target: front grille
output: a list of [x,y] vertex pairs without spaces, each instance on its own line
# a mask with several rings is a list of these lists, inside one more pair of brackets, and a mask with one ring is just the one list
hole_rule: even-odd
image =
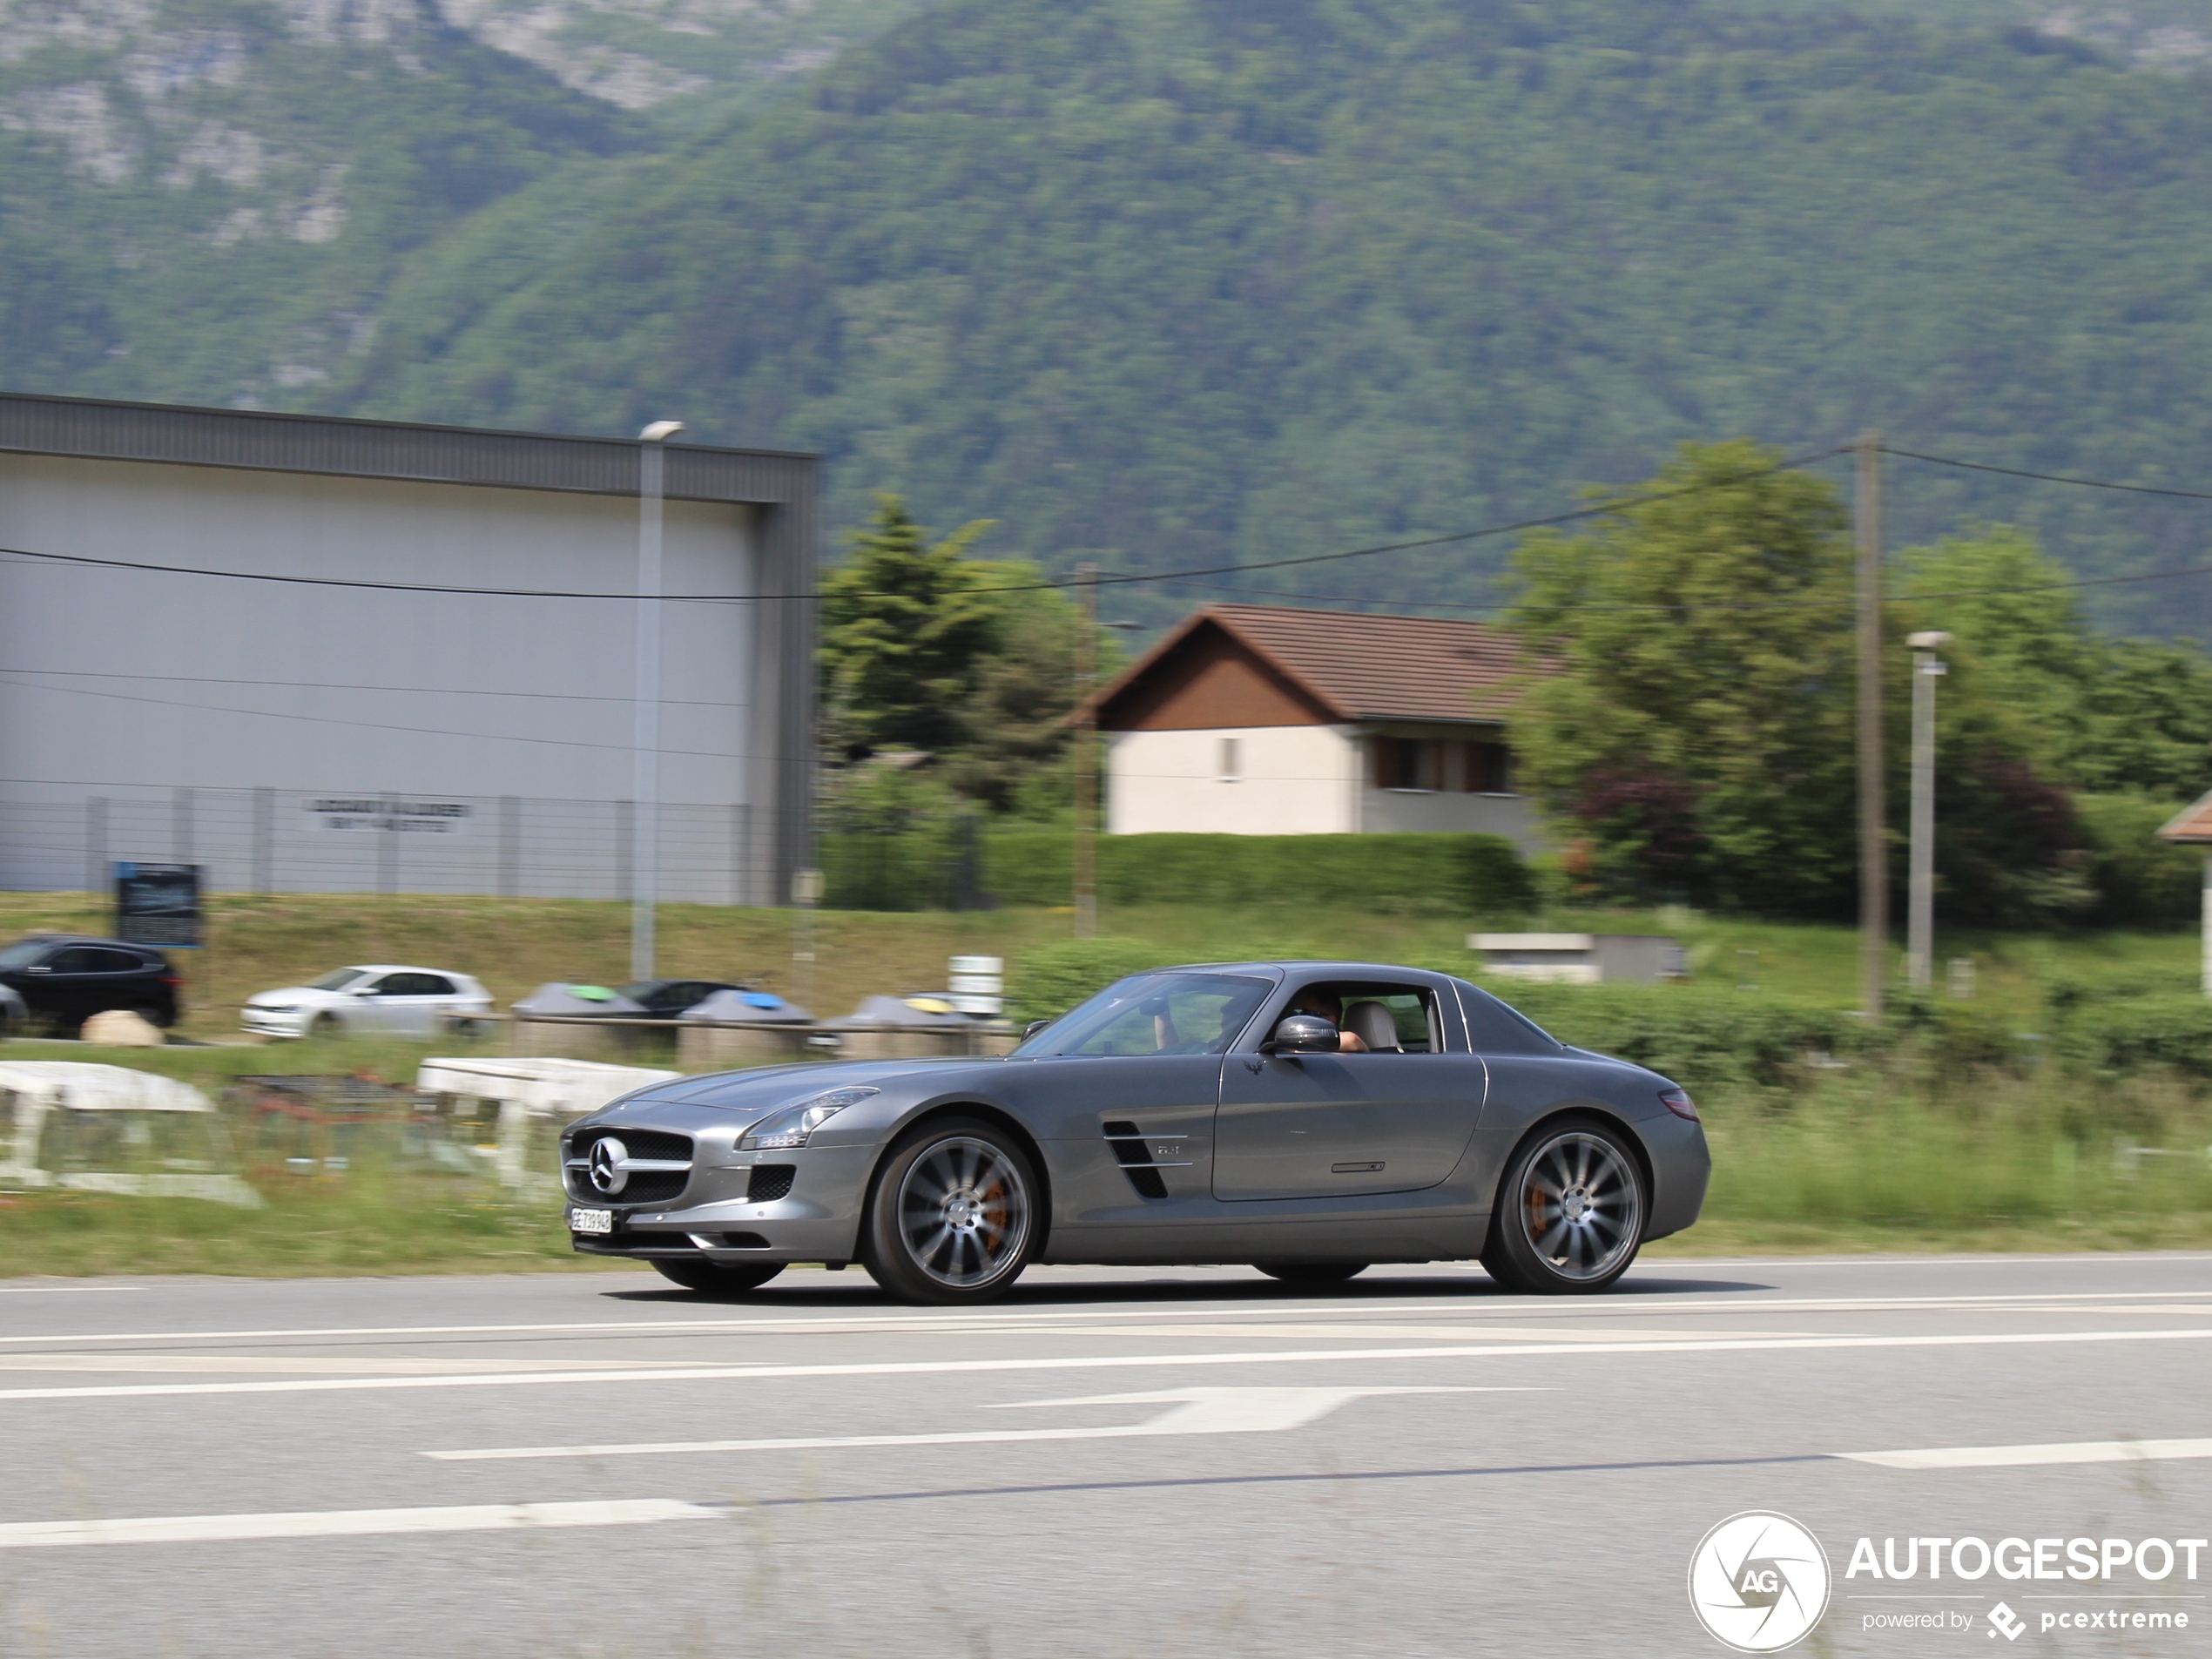
[[631,1159],[689,1163],[693,1154],[693,1141],[687,1136],[616,1125],[599,1125],[577,1135],[570,1146],[563,1170],[565,1189],[577,1202],[592,1204],[637,1205],[664,1204],[677,1198],[689,1184],[690,1170],[631,1171],[621,1192],[604,1194],[592,1184],[586,1163],[597,1142],[609,1138],[617,1139]]
[[795,1181],[796,1166],[786,1164],[762,1164],[752,1167],[747,1190],[747,1202],[767,1203],[779,1200],[790,1195]]
[[691,1138],[683,1135],[631,1128],[615,1124],[604,1124],[583,1131],[576,1137],[570,1155],[578,1157],[588,1157],[590,1149],[598,1140],[610,1136],[619,1139],[631,1157],[656,1160],[688,1161],[692,1157],[694,1149]]

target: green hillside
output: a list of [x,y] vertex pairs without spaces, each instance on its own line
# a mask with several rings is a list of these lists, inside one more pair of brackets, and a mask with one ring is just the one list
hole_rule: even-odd
[[[370,351],[327,401],[361,413],[604,430],[678,413],[704,438],[819,447],[834,460],[843,519],[876,487],[903,489],[929,519],[1001,518],[1001,550],[1139,569],[1318,551],[1556,509],[1579,482],[1642,476],[1676,441],[1749,432],[1793,447],[1830,444],[1875,422],[1906,445],[2029,468],[2204,484],[2212,334],[2212,106],[2202,80],[2143,71],[2074,38],[1809,10],[1772,16],[1728,5],[1424,0],[959,0],[841,57],[801,99],[673,146],[592,192],[542,185],[470,220],[409,266]],[[1895,487],[1900,535],[1932,534],[1973,515],[2028,521],[2076,566],[2102,573],[2195,561],[2202,509],[1905,467]],[[1396,603],[1475,596],[1504,549],[1491,543],[1246,584]],[[2108,621],[2165,630],[2212,620],[2194,590],[2120,589],[2100,597]],[[1123,602],[1153,616],[1223,590],[1190,585]]]
[[916,0],[685,0],[652,12],[582,0],[160,0],[120,6],[93,0],[28,0],[0,8],[0,384],[11,388],[262,407],[299,406],[372,339],[388,284],[414,253],[457,222],[579,158],[604,162],[651,150],[686,123],[720,118],[915,9]]
[[[1812,0],[677,0],[645,8],[599,0],[165,0],[139,10],[39,0],[0,43],[0,382],[14,388],[610,432],[676,414],[701,438],[819,448],[832,459],[837,521],[857,522],[873,489],[901,489],[929,523],[1001,520],[981,552],[1154,570],[1353,547],[1558,510],[1583,483],[1648,477],[1678,441],[1743,435],[1811,449],[1878,424],[1905,448],[2148,483],[2206,485],[2212,348],[2212,0],[2054,10],[2029,0],[1860,0],[1851,11]],[[1894,539],[1931,538],[1973,516],[2029,523],[2075,569],[2103,576],[2200,562],[2205,506],[1898,465]],[[1242,589],[1399,604],[1486,597],[1503,541],[1243,581]],[[2091,604],[2110,628],[2212,633],[2202,583],[2099,589]],[[1118,612],[1155,621],[1228,590],[1188,583],[1116,596]]]

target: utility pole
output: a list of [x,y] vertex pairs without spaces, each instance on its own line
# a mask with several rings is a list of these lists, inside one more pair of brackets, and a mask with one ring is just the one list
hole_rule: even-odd
[[1888,909],[1882,696],[1882,571],[1884,541],[1880,433],[1868,429],[1856,440],[1856,497],[1858,692],[1857,753],[1858,785],[1862,1006],[1867,1022],[1877,1024],[1883,1016],[1886,966]]
[[640,514],[635,626],[633,774],[631,978],[641,981],[655,977],[659,783],[658,761],[661,664],[662,539],[664,444],[685,427],[681,421],[664,421],[649,424],[640,434]]
[[1073,854],[1073,879],[1076,937],[1088,939],[1096,934],[1096,812],[1095,746],[1096,715],[1089,704],[1096,674],[1097,629],[1097,565],[1085,562],[1077,565],[1075,575],[1081,614],[1076,642],[1076,681],[1078,711],[1073,745],[1075,825]]
[[1950,642],[1951,636],[1939,631],[1910,634],[1906,644],[1913,650],[1907,949],[1907,977],[1912,988],[1925,990],[1932,985],[1936,678],[1947,672],[1946,664],[1933,653]]

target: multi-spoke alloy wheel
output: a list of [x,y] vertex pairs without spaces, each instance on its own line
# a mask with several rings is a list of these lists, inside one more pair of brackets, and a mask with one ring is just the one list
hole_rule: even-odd
[[945,1303],[985,1300],[1008,1288],[1028,1259],[1035,1230],[1035,1178],[1023,1151],[995,1126],[970,1120],[940,1120],[893,1152],[878,1177],[869,1221],[866,1264],[880,1284],[907,1299]]
[[1541,1293],[1592,1291],[1613,1284],[1632,1262],[1640,1245],[1645,1213],[1641,1169],[1616,1129],[1594,1121],[1550,1125],[1523,1144],[1501,1185],[1484,1263],[1506,1288]]

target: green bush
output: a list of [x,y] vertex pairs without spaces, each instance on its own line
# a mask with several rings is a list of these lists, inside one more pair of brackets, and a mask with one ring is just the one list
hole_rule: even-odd
[[2058,1051],[2070,1060],[2106,1076],[2162,1066],[2197,1078],[2212,1078],[2212,1004],[2200,992],[2155,991],[2126,997],[2092,996],[2074,1001],[2058,1022],[2054,1037]]
[[2077,794],[2073,802],[2090,851],[2089,878],[2098,895],[2092,920],[2102,927],[2177,927],[2187,925],[2199,914],[2203,854],[2201,848],[2158,841],[2155,832],[2179,809],[2178,804],[2130,795]]
[[1008,979],[1007,1017],[1018,1023],[1059,1016],[1105,987],[1127,975],[1173,962],[1177,958],[1143,941],[1097,938],[1051,944],[1015,958]]
[[1865,1047],[1863,1023],[1846,1011],[1789,997],[1671,985],[1555,985],[1494,979],[1487,987],[1566,1042],[1642,1064],[1676,1081],[1693,1092],[1719,1082],[1777,1087],[1802,1072],[1809,1055],[1853,1055]]
[[[1099,838],[1096,891],[1105,904],[1258,905],[1309,893],[1324,879],[1334,891],[1356,890],[1372,905],[1409,912],[1456,911],[1502,917],[1523,914],[1536,905],[1535,885],[1514,844],[1500,835],[1446,833],[1264,836],[1168,833]],[[987,833],[982,885],[1002,903],[1025,906],[1069,903],[1072,882],[1071,841],[1066,831],[1020,829]]]

